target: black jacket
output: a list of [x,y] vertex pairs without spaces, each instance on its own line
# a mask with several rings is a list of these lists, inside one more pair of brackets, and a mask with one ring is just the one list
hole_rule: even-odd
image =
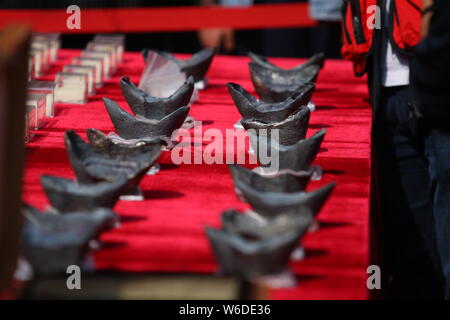
[[415,50],[415,55],[411,63],[411,88],[414,95],[415,104],[422,115],[427,124],[433,128],[450,129],[450,0],[434,0],[433,16],[430,23],[429,35],[421,41]]

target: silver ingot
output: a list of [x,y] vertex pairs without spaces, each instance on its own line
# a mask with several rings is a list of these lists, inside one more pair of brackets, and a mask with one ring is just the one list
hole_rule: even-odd
[[303,106],[307,106],[315,90],[315,86],[313,83],[309,83],[302,86],[285,100],[277,103],[269,103],[257,100],[257,99],[238,84],[228,83],[228,89],[238,110],[245,120],[251,119],[263,122],[273,123],[274,122],[280,122],[284,120],[301,108]]
[[85,184],[91,184],[103,181],[114,181],[122,177],[127,178],[127,192],[134,191],[148,170],[157,160],[161,153],[161,149],[148,146],[126,155],[118,155],[110,156],[97,151],[79,137],[74,131],[70,130],[65,133],[65,140],[68,156],[78,181]]
[[247,239],[262,239],[274,237],[292,231],[300,231],[303,235],[309,228],[313,221],[313,215],[309,210],[305,210],[302,215],[296,214],[281,214],[271,219],[266,219],[259,216],[237,212],[236,210],[229,210],[221,214],[222,226],[225,231],[239,235]]
[[154,137],[150,139],[143,140],[139,140],[135,143],[118,143],[112,140],[106,135],[102,132],[95,129],[91,128],[86,130],[89,143],[94,149],[98,151],[106,154],[113,158],[119,156],[125,156],[147,147],[152,147],[158,149],[160,149],[168,144],[167,138],[163,137]]
[[78,212],[73,212],[61,215],[50,213],[43,213],[30,206],[24,206],[23,212],[25,219],[22,231],[22,246],[24,255],[33,267],[35,273],[42,275],[46,275],[65,274],[67,267],[71,265],[80,265],[82,261],[89,249],[89,242],[94,239],[98,238],[101,233],[114,227],[117,223],[118,217],[115,213],[108,209],[101,208],[90,211]]
[[122,77],[120,81],[120,86],[124,97],[135,115],[140,115],[148,119],[153,119],[160,120],[178,109],[182,107],[188,106],[194,90],[194,82],[193,77],[189,77],[181,87],[171,95],[163,98],[150,96],[131,82],[129,77]]
[[325,61],[325,53],[318,53],[309,58],[306,62],[289,69],[281,68],[269,62],[267,58],[263,56],[250,52],[249,51],[249,56],[253,62],[262,66],[268,69],[279,71],[287,70],[296,71],[300,71],[312,65],[315,65],[323,68]]
[[263,176],[253,171],[238,165],[231,164],[228,165],[234,181],[242,181],[247,184],[252,186],[258,190],[264,192],[282,192],[287,193],[304,191],[306,188],[314,171],[311,170],[302,172],[297,175],[295,175],[288,173],[284,173],[274,176]]
[[236,276],[248,280],[254,280],[262,276],[280,274],[286,270],[292,252],[298,246],[298,242],[304,232],[291,230],[271,237],[265,237],[261,239],[249,239],[235,233],[206,227],[205,231],[210,242],[215,257],[220,266],[221,274]]
[[279,70],[269,69],[256,63],[252,62],[249,65],[251,78],[256,91],[260,97],[261,100],[267,102],[280,102],[285,100],[302,86],[308,83],[315,83],[319,73],[320,67],[316,65],[310,65],[301,70]]
[[297,213],[305,208],[311,210],[313,215],[317,215],[335,187],[335,183],[331,183],[325,186],[310,192],[296,192],[292,193],[270,192],[263,192],[250,185],[249,185],[242,181],[235,181],[235,186],[246,201],[252,208],[255,212],[265,217],[274,217],[280,214],[287,213]]
[[273,130],[277,130],[278,136],[278,143],[282,145],[292,145],[305,138],[309,126],[310,112],[311,114],[309,107],[303,106],[296,112],[281,122],[275,122],[267,123],[250,119],[251,120],[242,119],[241,122],[243,126],[247,131],[253,128],[258,136],[263,132],[267,133],[267,136],[261,135],[267,139],[271,139]]
[[94,184],[81,184],[73,180],[47,175],[41,175],[41,183],[52,207],[61,213],[79,211],[87,211],[94,210],[98,208],[113,208],[121,195],[123,194],[128,182],[124,177],[111,182],[101,182]]
[[188,107],[181,107],[160,120],[147,119],[143,117],[134,117],[120,107],[117,103],[109,99],[103,98],[108,113],[119,136],[125,139],[143,139],[155,137],[170,137],[174,131],[180,128],[188,115],[190,108]]
[[[278,172],[286,170],[293,172],[308,170],[320,150],[320,147],[326,133],[326,129],[322,129],[310,137],[299,141],[292,145],[282,145],[272,140],[265,136],[258,136],[249,131],[248,133],[249,139],[257,158],[263,167],[276,167]],[[271,159],[275,159],[279,163],[274,164],[271,160],[268,164],[261,161],[260,149],[269,150],[277,155],[276,157],[271,156]]]

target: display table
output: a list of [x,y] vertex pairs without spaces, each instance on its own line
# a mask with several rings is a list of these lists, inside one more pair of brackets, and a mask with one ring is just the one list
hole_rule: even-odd
[[[367,100],[368,94],[364,79],[355,79],[350,62],[328,60],[318,79],[317,90],[313,98],[318,108],[312,115],[308,136],[323,127],[328,130],[316,163],[324,169],[323,179],[310,184],[309,189],[314,189],[333,181],[337,182],[337,187],[319,215],[320,229],[305,236],[306,260],[291,263],[298,278],[298,286],[294,288],[271,290],[271,299],[366,299],[368,295],[366,284],[366,269],[369,263],[370,143],[371,113]],[[214,273],[218,269],[203,229],[206,225],[219,227],[221,211],[231,208],[246,209],[246,205],[239,201],[235,194],[231,176],[226,165],[187,164],[175,165],[171,162],[170,153],[166,151],[160,159],[161,171],[155,175],[145,177],[141,185],[146,201],[119,201],[114,210],[124,218],[121,227],[102,235],[103,248],[93,255],[95,268],[129,272],[179,272]],[[34,139],[26,147],[26,171],[24,179],[24,200],[42,210],[49,204],[38,179],[43,174],[74,178],[66,153],[63,138],[65,130],[73,129],[85,138],[86,128],[95,128],[107,133],[114,130],[101,98],[106,97],[114,100],[129,111],[119,89],[119,78],[126,74],[137,84],[144,65],[139,53],[125,53],[123,63],[113,79],[109,80],[86,105],[57,104],[55,117],[49,120],[44,128],[36,132]],[[248,70],[249,58],[217,56],[208,74],[209,87],[200,93],[200,98],[191,108],[190,114],[197,120],[203,121],[203,130],[214,128],[224,131],[232,128],[240,116],[229,95],[225,83],[235,81],[254,94]],[[62,49],[59,61],[45,77],[49,79],[78,52]],[[272,59],[281,66],[290,67],[301,61],[291,59]]]

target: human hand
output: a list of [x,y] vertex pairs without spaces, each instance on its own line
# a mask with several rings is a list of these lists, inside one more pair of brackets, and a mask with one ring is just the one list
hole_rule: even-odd
[[429,26],[431,18],[433,14],[433,12],[431,9],[433,4],[433,0],[423,0],[423,8],[421,32],[421,37],[423,38],[427,36],[429,32]]
[[222,49],[227,52],[233,51],[235,47],[234,34],[234,30],[230,29],[222,28],[213,28],[209,29],[198,30],[198,35],[200,42],[203,47],[214,47]]

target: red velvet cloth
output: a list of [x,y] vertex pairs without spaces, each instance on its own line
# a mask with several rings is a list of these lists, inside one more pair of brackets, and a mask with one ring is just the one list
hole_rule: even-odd
[[[306,236],[304,242],[307,259],[291,263],[300,283],[295,288],[271,290],[271,299],[367,299],[366,270],[369,260],[370,136],[371,115],[365,81],[354,77],[350,62],[328,60],[318,79],[317,91],[313,98],[318,107],[312,114],[309,135],[324,127],[328,130],[316,163],[325,170],[321,181],[311,182],[310,189],[314,189],[333,181],[337,181],[337,187],[319,215],[320,229]],[[236,197],[231,176],[226,165],[173,164],[167,151],[161,158],[162,169],[157,175],[145,177],[141,184],[146,200],[138,202],[119,201],[114,210],[125,218],[121,227],[106,233],[101,238],[106,247],[94,254],[95,268],[131,272],[165,271],[170,272],[216,272],[217,266],[204,231],[204,226],[219,226],[220,213],[229,208],[247,208]],[[26,172],[24,179],[24,200],[42,209],[49,205],[38,180],[42,173],[74,178],[64,147],[63,135],[66,130],[74,129],[84,137],[86,128],[96,128],[106,133],[112,131],[113,127],[101,100],[104,96],[116,100],[122,107],[127,108],[118,84],[120,75],[128,75],[136,84],[143,69],[143,61],[138,53],[125,53],[123,64],[115,76],[85,105],[58,104],[56,116],[47,123],[27,146]],[[200,93],[200,98],[191,108],[191,115],[197,120],[202,120],[205,128],[230,129],[240,117],[226,89],[226,82],[235,81],[254,94],[247,65],[249,58],[217,56],[208,74],[209,87]],[[299,59],[272,59],[276,64],[287,67],[299,64]],[[62,50],[60,64],[68,63],[76,51]],[[46,78],[50,78],[61,66],[54,66]]]

